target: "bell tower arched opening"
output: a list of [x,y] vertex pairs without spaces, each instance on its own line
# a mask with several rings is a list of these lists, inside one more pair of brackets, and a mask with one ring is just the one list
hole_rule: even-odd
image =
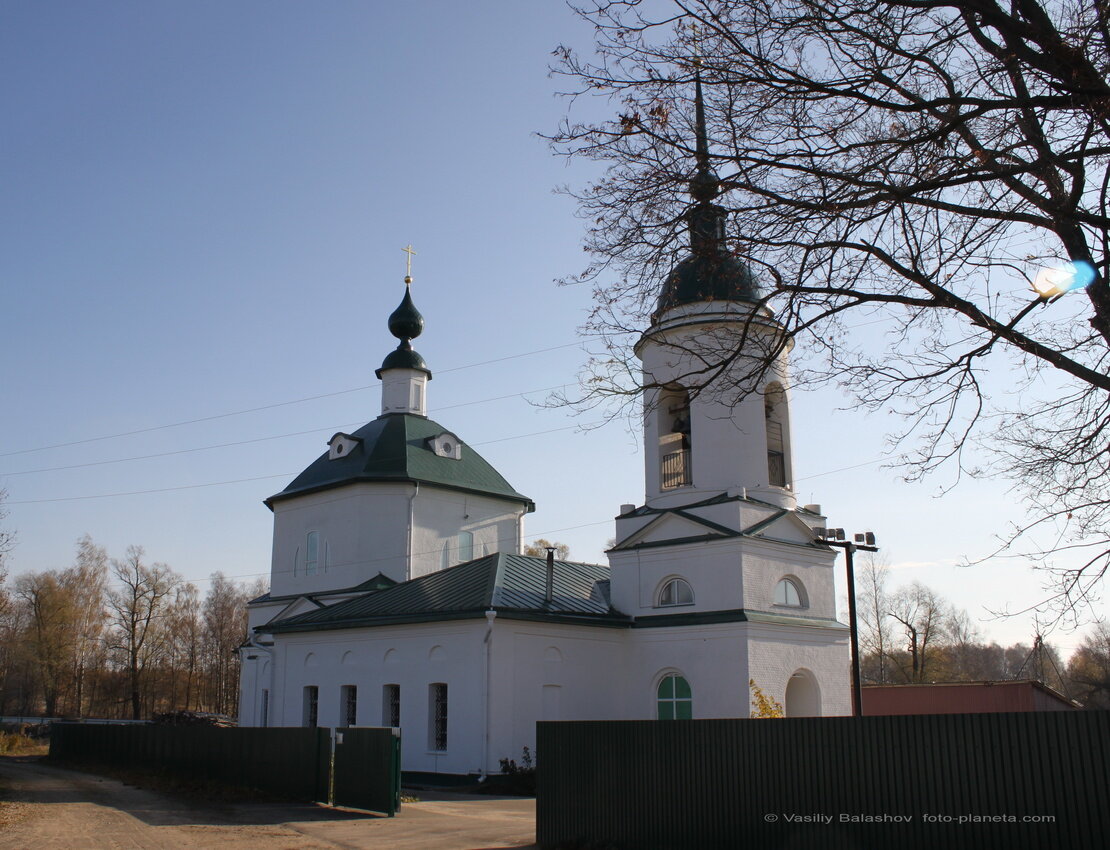
[[788,438],[788,422],[785,390],[779,382],[772,382],[764,389],[764,401],[767,453],[768,485],[789,489],[791,485],[789,465]]
[[664,389],[660,394],[657,410],[659,439],[658,452],[660,467],[660,488],[666,490],[692,485],[692,455],[690,401],[688,392],[680,386],[672,386]]

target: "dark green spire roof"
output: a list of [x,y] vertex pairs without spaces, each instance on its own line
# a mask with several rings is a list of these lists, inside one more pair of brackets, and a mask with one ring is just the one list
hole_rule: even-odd
[[412,369],[426,372],[430,380],[431,373],[422,357],[413,349],[410,341],[420,335],[424,327],[424,319],[413,302],[408,284],[410,279],[406,277],[406,291],[401,303],[388,318],[388,327],[391,333],[400,340],[399,346],[386,357],[376,374],[380,378],[383,371],[390,369]]
[[428,439],[446,433],[447,429],[426,417],[395,413],[381,416],[349,435],[359,443],[341,458],[329,459],[329,453],[322,454],[282,491],[266,500],[268,506],[282,499],[360,482],[416,482],[505,499],[524,504],[529,511],[534,510],[534,504],[529,498],[517,492],[491,465],[469,446],[460,441],[461,459],[438,456],[431,447]]
[[762,297],[758,281],[748,265],[732,255],[725,245],[724,229],[725,209],[711,202],[721,193],[720,181],[710,164],[700,71],[700,67],[695,71],[696,150],[697,169],[688,189],[696,203],[687,214],[692,255],[680,262],[667,277],[657,303],[654,318],[679,305],[708,301],[737,301],[758,302]]

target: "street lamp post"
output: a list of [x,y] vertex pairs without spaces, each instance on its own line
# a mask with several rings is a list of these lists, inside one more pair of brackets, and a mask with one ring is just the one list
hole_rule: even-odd
[[816,529],[817,539],[828,545],[844,549],[846,556],[847,584],[851,654],[852,676],[853,717],[862,717],[862,699],[860,665],[853,556],[856,551],[878,552],[875,535],[871,532],[853,534],[854,541],[847,541],[844,529]]

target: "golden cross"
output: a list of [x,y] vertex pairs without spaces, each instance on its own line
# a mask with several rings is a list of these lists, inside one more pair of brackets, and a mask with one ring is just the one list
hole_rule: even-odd
[[412,257],[416,255],[416,254],[411,243],[401,250],[408,255],[406,259],[406,269],[405,284],[411,284],[412,280],[411,273],[411,265]]

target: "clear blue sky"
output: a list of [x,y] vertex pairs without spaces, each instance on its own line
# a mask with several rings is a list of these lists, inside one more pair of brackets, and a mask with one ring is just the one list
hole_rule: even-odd
[[[404,244],[416,246],[414,297],[428,323],[417,347],[436,375],[429,388],[429,413],[473,445],[538,506],[527,533],[568,542],[576,558],[599,561],[619,504],[643,499],[642,462],[636,435],[620,422],[582,433],[598,417],[536,407],[553,387],[572,383],[584,358],[575,333],[590,303],[588,290],[556,287],[552,280],[581,269],[583,224],[557,185],[584,185],[595,173],[587,164],[563,164],[535,134],[553,129],[567,108],[546,68],[557,43],[588,46],[591,32],[559,2],[476,2],[7,3],[0,10],[0,108],[4,117],[0,251],[4,333],[0,339],[0,485],[9,490],[9,526],[20,535],[11,572],[65,566],[86,531],[118,558],[131,542],[203,586],[212,571],[248,578],[268,573],[272,514],[261,503],[318,455],[332,432],[364,423],[380,412],[375,369],[393,344],[384,322],[403,294]],[[894,582],[921,579],[981,619],[984,605],[1021,607],[1039,598],[1039,579],[1019,562],[960,570],[961,559],[982,554],[1020,509],[1002,485],[966,482],[944,498],[933,498],[941,481],[910,487],[879,465],[886,419],[836,411],[848,402],[833,390],[795,397],[797,486],[802,501],[822,503],[833,525],[875,530],[895,566]],[[982,623],[999,641],[1030,640],[1031,620]],[[101,440],[96,438],[208,417],[206,421]],[[144,495],[75,498],[154,490]],[[280,404],[245,415],[221,414]],[[1052,635],[1065,648],[1076,638]]]

